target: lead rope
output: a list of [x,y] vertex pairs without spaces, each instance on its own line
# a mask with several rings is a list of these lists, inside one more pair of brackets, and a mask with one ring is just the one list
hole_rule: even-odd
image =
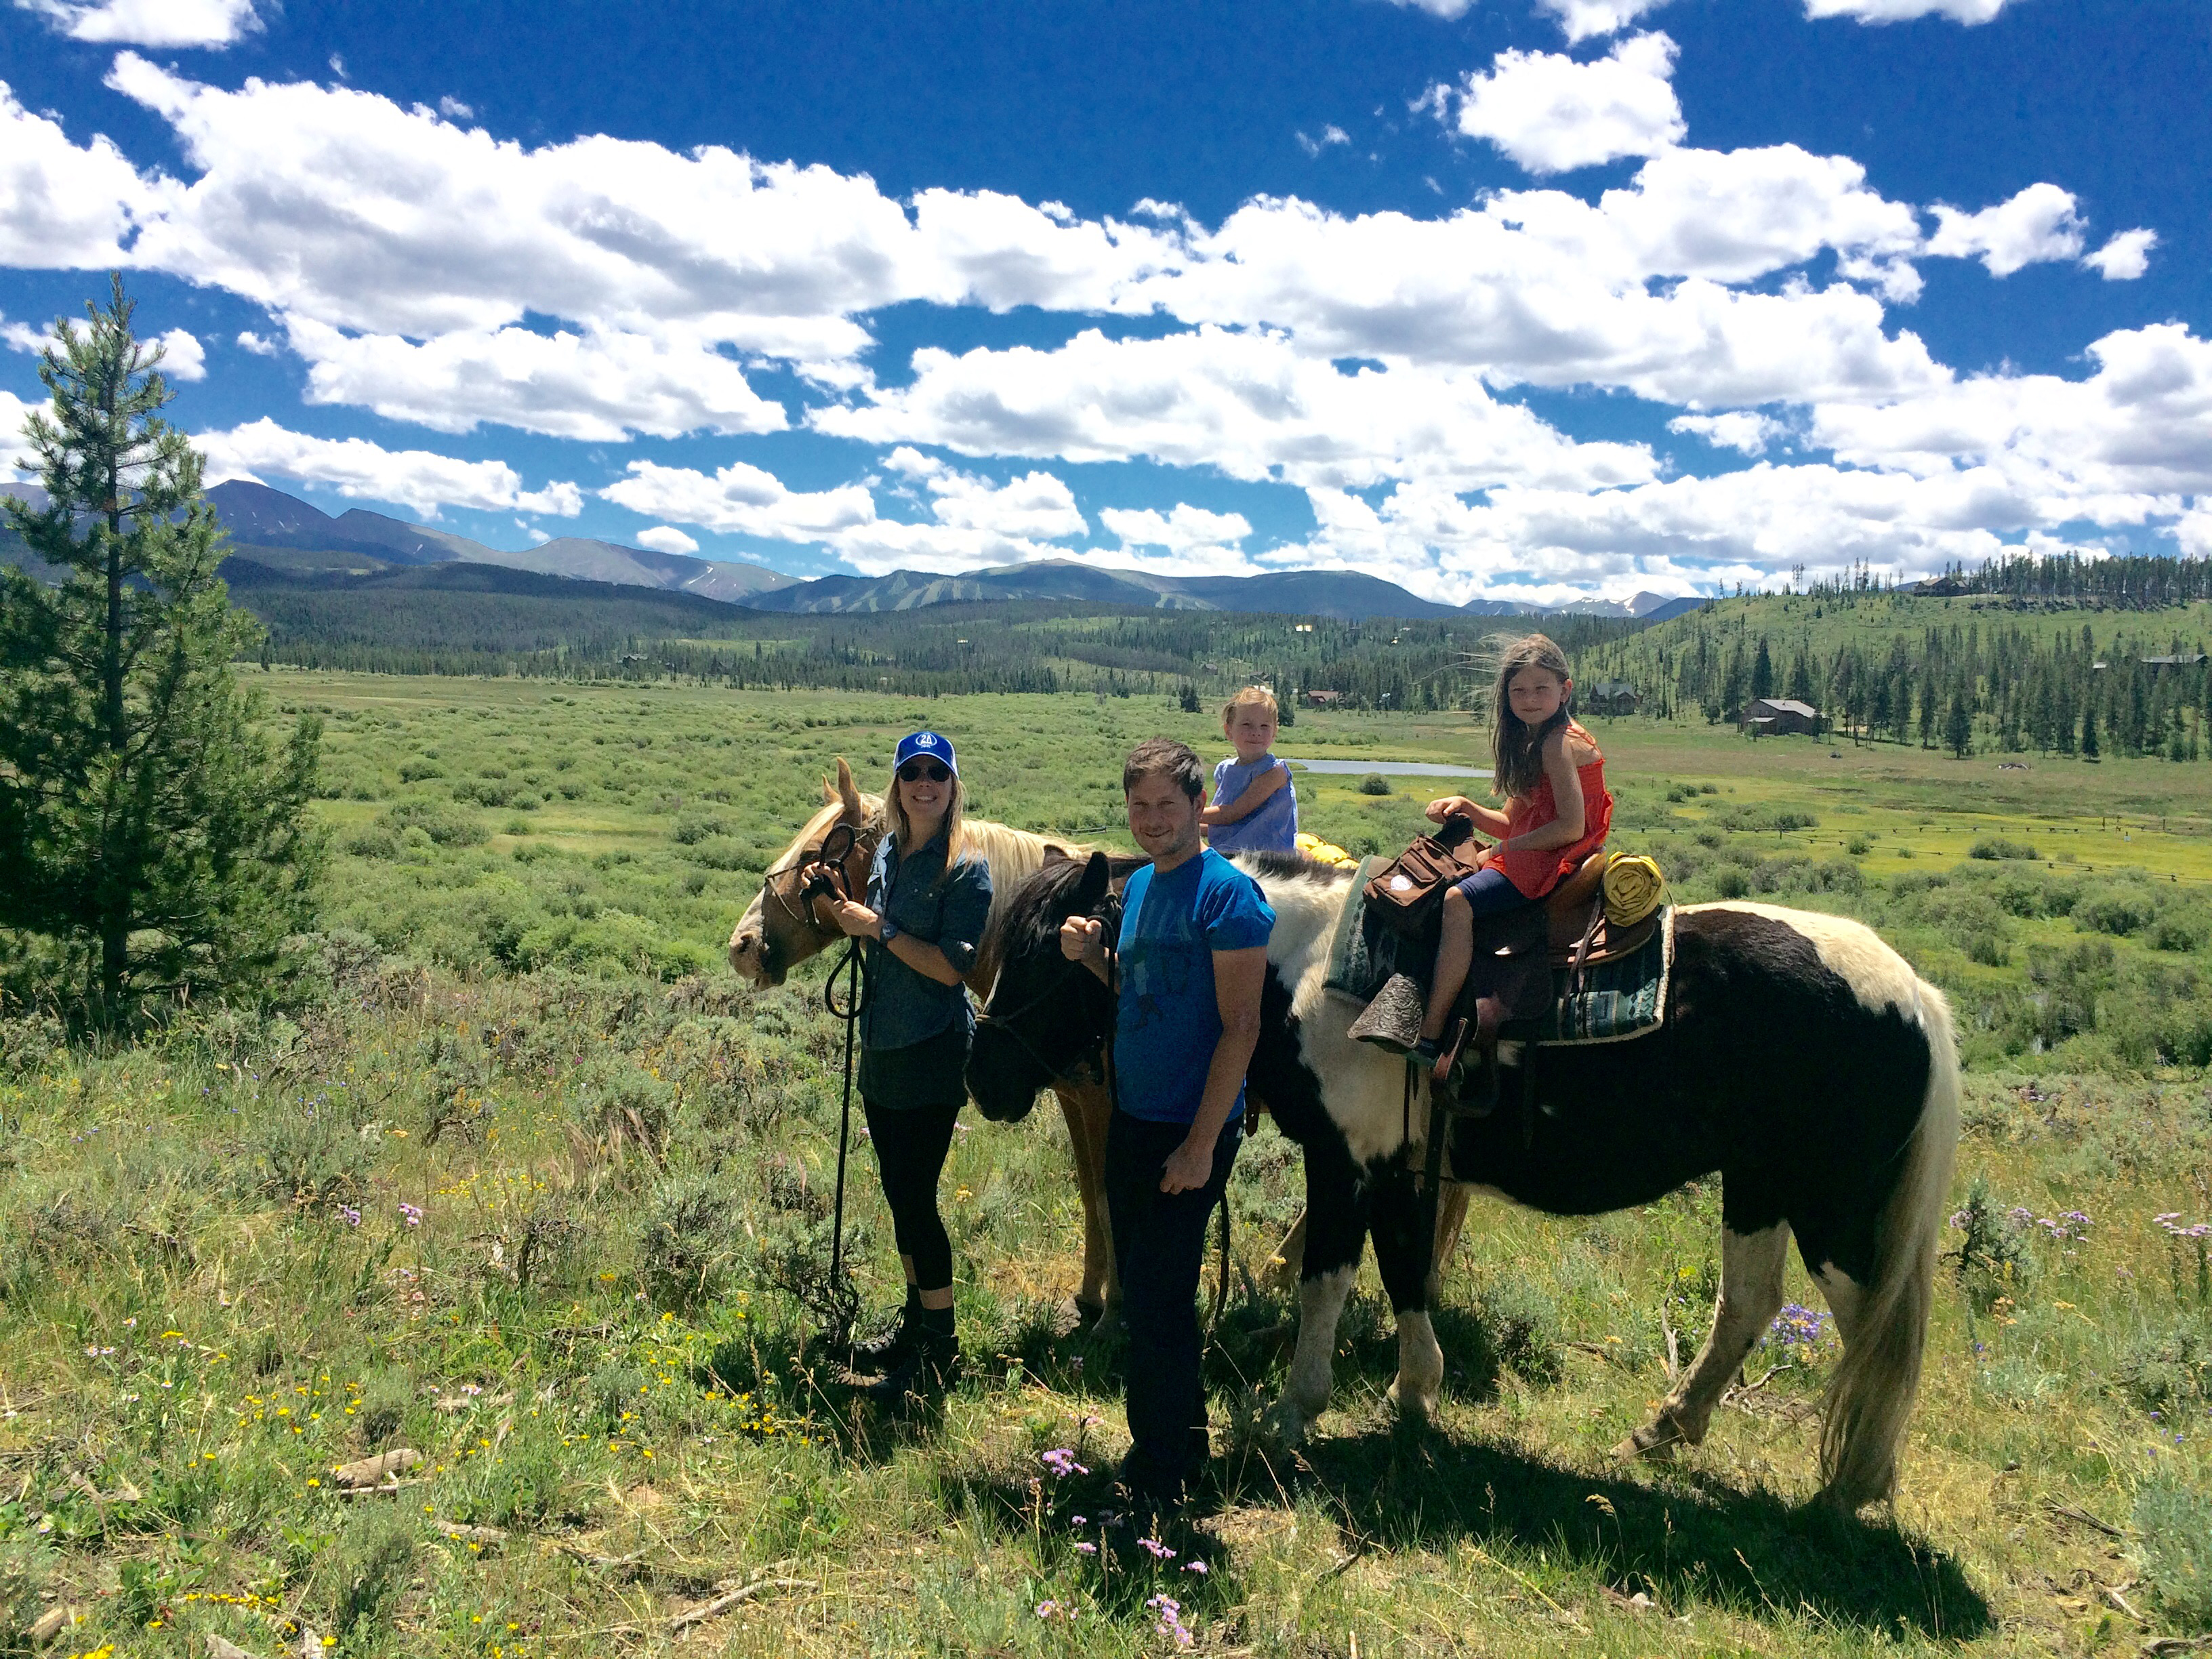
[[[823,999],[827,1012],[844,1024],[842,1093],[833,1208],[833,1232],[829,1286],[825,1297],[829,1340],[833,1348],[844,1344],[858,1316],[858,1297],[844,1268],[842,1243],[851,1109],[854,1081],[857,1024],[865,1004],[866,983],[862,943],[857,936],[848,938],[846,951],[825,980]],[[842,855],[830,857],[830,842],[842,830],[847,837],[845,854],[848,854],[855,837],[850,825],[839,824],[824,838],[819,866],[803,890],[808,900],[822,890],[849,899]],[[847,982],[848,996],[841,1002],[837,992],[841,977]]]

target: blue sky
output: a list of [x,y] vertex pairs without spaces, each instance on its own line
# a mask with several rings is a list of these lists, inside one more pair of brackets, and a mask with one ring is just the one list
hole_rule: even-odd
[[1164,4],[273,5],[266,0],[0,0],[0,425],[36,400],[37,336],[125,267],[147,332],[170,336],[180,420],[222,476],[252,476],[337,511],[358,504],[504,544],[582,533],[791,570],[956,569],[1054,556],[1187,572],[1352,566],[1448,599],[1686,592],[1867,564],[1905,575],[2014,548],[2212,551],[2211,16],[2197,0],[1550,0]]

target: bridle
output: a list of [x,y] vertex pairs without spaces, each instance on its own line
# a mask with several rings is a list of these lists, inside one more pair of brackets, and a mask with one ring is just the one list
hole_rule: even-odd
[[[1113,1092],[1113,1004],[1118,1001],[1118,971],[1111,946],[1107,951],[1109,1016],[1099,1038],[1061,1066],[1054,1066],[1015,1023],[1046,1003],[1061,997],[1078,975],[1090,978],[1090,969],[1079,962],[1061,957],[1060,971],[1014,1009],[1000,1013],[986,1009],[975,1016],[978,1030],[988,1027],[1005,1035],[1046,1074],[1048,1085],[1091,1085],[1103,1081]],[[1118,895],[1109,894],[1090,918],[1104,921],[1109,939],[1119,939],[1122,901]]]
[[[813,900],[823,896],[849,900],[854,896],[854,884],[849,866],[860,856],[872,860],[883,834],[880,826],[871,824],[863,829],[842,821],[831,826],[814,851],[763,879],[763,893],[787,915],[823,939],[830,939],[841,931],[823,924],[812,911]],[[789,877],[787,886],[779,884]]]

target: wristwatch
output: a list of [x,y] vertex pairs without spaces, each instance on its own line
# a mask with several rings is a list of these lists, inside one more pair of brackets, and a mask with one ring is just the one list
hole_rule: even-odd
[[879,942],[887,946],[902,931],[895,922],[885,917],[880,920],[878,937]]

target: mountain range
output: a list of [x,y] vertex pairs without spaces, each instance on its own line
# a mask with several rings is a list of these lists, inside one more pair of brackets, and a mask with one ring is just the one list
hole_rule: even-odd
[[[1150,608],[1215,610],[1336,618],[1584,614],[1663,621],[1709,603],[1703,598],[1640,593],[1626,603],[1589,599],[1555,608],[1483,599],[1457,608],[1424,599],[1380,577],[1348,570],[1284,571],[1243,576],[1178,577],[1103,568],[1070,559],[977,569],[954,574],[898,570],[879,576],[835,575],[805,580],[750,562],[706,560],[585,538],[562,538],[520,550],[498,550],[453,533],[356,507],[334,517],[286,493],[252,481],[230,479],[205,491],[233,543],[232,558],[283,573],[288,585],[352,580],[396,567],[457,564],[496,567],[592,583],[679,592],[756,610],[812,614],[902,611],[943,603],[1024,599],[1066,599]],[[40,505],[44,495],[34,485],[17,485],[11,491]]]

